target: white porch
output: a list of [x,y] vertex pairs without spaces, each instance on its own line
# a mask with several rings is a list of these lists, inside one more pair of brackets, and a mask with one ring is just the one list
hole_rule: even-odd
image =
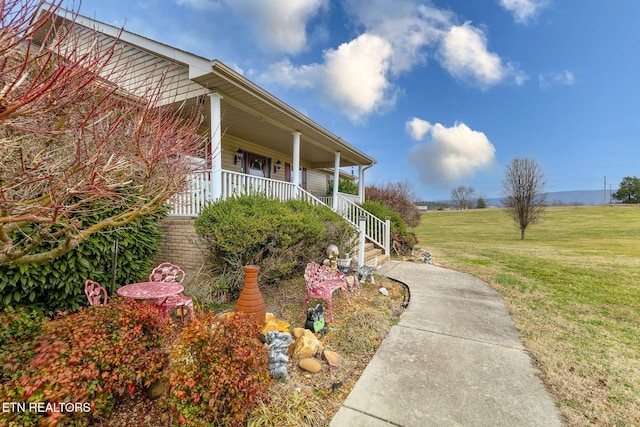
[[358,253],[360,265],[364,264],[365,244],[367,240],[383,250],[384,255],[390,255],[390,220],[382,221],[357,205],[361,197],[334,192],[334,197],[317,197],[293,183],[241,173],[223,170],[221,173],[220,198],[213,198],[215,185],[212,181],[212,170],[206,170],[191,174],[191,187],[171,200],[173,206],[170,212],[170,217],[196,217],[207,202],[224,199],[235,196],[257,194],[283,201],[294,199],[304,200],[315,205],[329,207],[340,215],[359,232]]

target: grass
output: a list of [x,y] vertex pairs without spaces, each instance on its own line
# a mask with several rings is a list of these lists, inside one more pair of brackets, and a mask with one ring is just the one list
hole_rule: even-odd
[[527,347],[539,369],[568,425],[640,425],[640,207],[599,206],[595,207],[548,207],[542,222],[528,228],[524,242],[515,223],[500,209],[430,212],[423,214],[420,225],[415,229],[421,248],[431,253],[435,264],[470,273],[483,279],[502,294]]

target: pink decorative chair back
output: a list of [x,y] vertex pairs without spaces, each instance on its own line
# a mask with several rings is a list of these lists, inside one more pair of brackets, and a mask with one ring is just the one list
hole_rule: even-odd
[[[168,297],[169,298],[161,298],[156,301],[156,305],[158,305],[165,316],[168,317],[175,308],[180,308],[181,319],[184,321],[184,308],[188,308],[190,320],[194,320],[194,306],[192,298],[181,293],[180,294]],[[170,263],[162,263],[155,268],[154,268],[149,277],[149,281],[154,282],[173,282],[182,283],[186,273],[179,267]]]
[[304,316],[306,308],[309,299],[323,299],[327,304],[330,321],[333,321],[332,306],[332,296],[333,292],[339,289],[343,289],[349,303],[346,276],[343,273],[336,269],[312,262],[307,264],[304,275],[307,292],[304,303],[302,313]]
[[149,277],[149,281],[154,282],[173,282],[182,283],[185,275],[184,271],[179,267],[170,263],[162,263],[155,268],[154,268],[152,272]]
[[108,296],[105,288],[104,288],[98,283],[94,281],[90,280],[86,280],[84,286],[84,291],[86,295],[90,305],[94,306],[106,305],[108,300]]

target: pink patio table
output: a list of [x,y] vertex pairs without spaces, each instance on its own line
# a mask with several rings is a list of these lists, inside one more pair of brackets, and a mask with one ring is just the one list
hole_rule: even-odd
[[126,285],[118,289],[116,292],[119,296],[136,299],[154,299],[156,300],[176,295],[180,293],[184,290],[183,286],[179,283],[173,282],[140,282]]

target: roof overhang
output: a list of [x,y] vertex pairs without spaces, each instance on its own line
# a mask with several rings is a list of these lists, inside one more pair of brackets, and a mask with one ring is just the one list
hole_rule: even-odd
[[[334,168],[336,153],[340,152],[340,167],[361,166],[374,165],[376,160],[343,140],[234,70],[218,60],[209,60],[153,40],[63,9],[57,9],[56,14],[61,20],[74,23],[108,37],[116,39],[128,49],[138,49],[144,55],[152,55],[157,58],[159,64],[165,63],[173,68],[180,67],[185,70],[184,77],[195,90],[191,89],[180,102],[185,101],[189,104],[204,103],[205,126],[210,123],[209,97],[202,94],[214,91],[223,97],[221,102],[223,133],[287,154],[293,154],[293,133],[300,132],[300,157],[314,168]],[[51,5],[45,4],[36,14],[44,13]]]

